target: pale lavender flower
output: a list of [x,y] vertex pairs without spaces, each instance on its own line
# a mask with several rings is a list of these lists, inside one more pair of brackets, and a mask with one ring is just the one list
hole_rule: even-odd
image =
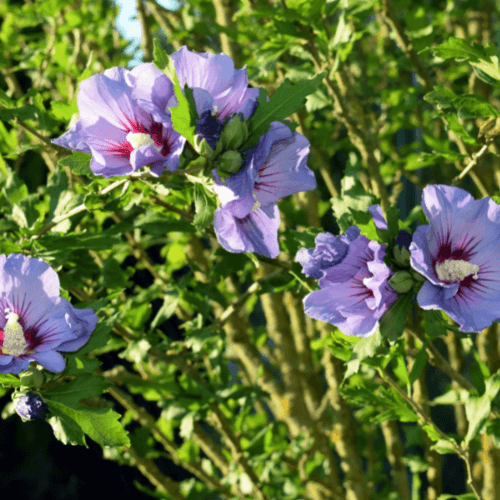
[[359,228],[352,226],[346,230],[346,235],[336,237],[330,233],[320,233],[315,237],[315,249],[309,249],[303,248],[298,251],[295,260],[303,266],[303,272],[306,276],[318,279],[322,278],[322,271],[341,262],[346,255],[349,248],[349,243],[354,240],[359,236],[360,232]]
[[[320,275],[319,283],[320,289],[309,293],[304,299],[304,311],[313,318],[333,324],[344,334],[365,337],[371,336],[376,330],[381,317],[398,296],[387,283],[392,272],[384,262],[385,246],[367,239],[355,225],[346,230],[346,236],[326,238],[322,238],[320,242],[316,239],[316,248],[311,252],[307,250],[309,260],[305,259],[304,274],[314,277]],[[299,262],[306,255],[302,248],[297,255]],[[376,221],[377,226],[384,221],[383,216],[381,221]],[[341,248],[341,253],[336,249]],[[313,274],[308,274],[312,270]]]
[[469,193],[457,187],[442,185],[428,185],[423,191],[422,208],[430,224],[419,226],[413,236],[413,240],[410,247],[412,267],[428,279],[418,293],[417,300],[422,309],[442,310],[460,325],[460,330],[464,332],[479,332],[500,319],[500,225],[500,206],[488,197],[475,201]]
[[41,259],[28,257],[21,254],[12,254],[7,256],[0,254],[0,373],[18,373],[29,368],[30,361],[35,361],[50,371],[58,373],[65,368],[64,357],[57,351],[76,351],[87,342],[97,323],[97,315],[90,309],[76,309],[65,299],[59,296],[59,279],[55,271]]
[[[205,111],[213,112],[220,121],[233,114],[241,112],[248,119],[255,109],[257,97],[259,93],[259,88],[249,88],[246,69],[235,69],[232,59],[225,54],[199,53],[189,51],[185,45],[171,55],[179,82],[182,88],[186,85],[193,90],[193,97],[200,118]],[[133,72],[137,79],[133,95],[142,107],[150,112],[159,121],[163,121],[171,114],[168,108],[177,105],[177,100],[173,92],[173,86],[169,78],[151,63],[145,63],[134,68]]]
[[287,126],[279,122],[273,122],[268,132],[260,138],[258,146],[246,152],[245,164],[238,173],[229,177],[222,182],[216,169],[212,170],[215,181],[214,189],[221,202],[221,206],[217,209],[214,220],[214,227],[219,243],[230,252],[255,252],[268,257],[274,258],[280,253],[277,233],[280,221],[278,208],[276,204],[278,200],[297,192],[315,189],[316,185],[314,174],[307,166],[307,158],[309,151],[309,141],[299,133],[292,133]]
[[[116,66],[81,82],[77,99],[79,111],[79,119],[71,129],[62,136],[51,142],[63,147],[92,154],[90,167],[94,174],[108,178],[114,176],[124,176],[136,171],[145,166],[151,165],[151,174],[158,176],[166,169],[174,172],[179,164],[179,159],[186,140],[173,130],[171,120],[165,116],[163,120],[155,119],[153,115],[142,107],[132,97],[137,70],[130,71]],[[170,87],[170,98],[174,90]]]

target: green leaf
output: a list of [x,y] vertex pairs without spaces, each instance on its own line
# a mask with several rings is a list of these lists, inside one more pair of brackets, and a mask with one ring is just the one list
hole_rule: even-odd
[[381,319],[380,318],[379,329],[382,337],[387,338],[391,341],[394,341],[401,337],[405,327],[408,315],[412,306],[412,293],[401,294],[383,315]]
[[[58,424],[65,426],[60,422],[66,422],[70,419],[87,435],[97,443],[103,446],[111,446],[130,445],[127,433],[123,428],[118,420],[121,415],[108,408],[91,408],[81,405],[81,400],[97,396],[103,393],[110,384],[102,377],[94,375],[82,375],[73,380],[41,392],[43,398],[47,403],[52,414],[60,419]],[[71,423],[73,432],[77,429]]]
[[213,223],[215,211],[216,211],[216,200],[201,183],[196,183],[194,186],[194,199],[196,212],[193,223],[197,230],[200,230]]
[[13,172],[9,169],[6,183],[2,190],[4,195],[12,206],[18,203],[28,196],[28,189],[24,182],[20,179],[18,175]]
[[14,205],[12,215],[14,220],[18,223],[20,227],[24,227],[29,229],[33,229],[34,224],[39,220],[40,214],[36,206],[39,202],[39,195],[36,193],[27,196],[21,200],[18,204]]
[[6,94],[4,90],[0,89],[0,103],[2,106],[9,107],[14,107],[15,105],[14,101]]
[[476,139],[470,135],[463,125],[459,123],[458,118],[454,113],[446,113],[445,117],[447,122],[447,129],[452,131],[464,141],[468,144],[475,145],[479,145]]
[[448,59],[452,58],[471,61],[479,61],[485,56],[481,46],[476,45],[472,46],[463,39],[454,37],[450,37],[447,41],[431,49],[436,57],[443,59]]
[[415,356],[412,368],[409,375],[409,380],[412,385],[419,377],[423,371],[425,367],[427,359],[427,350],[426,352],[427,340],[425,342],[417,355]]
[[173,315],[178,304],[179,300],[179,295],[177,290],[171,290],[166,293],[164,297],[164,302],[151,324],[151,328],[154,329],[158,327],[162,323]]
[[162,48],[158,39],[154,39],[154,63],[169,79],[173,84],[174,93],[177,99],[177,106],[169,107],[174,130],[186,138],[189,143],[194,144],[194,139],[196,128],[195,121],[198,117],[194,103],[191,89],[185,85],[183,90],[177,76],[175,66],[173,61],[165,52]]
[[471,393],[465,402],[465,408],[467,417],[469,424],[468,432],[465,438],[465,442],[468,444],[480,433],[489,416],[491,409],[491,403],[500,389],[500,373],[496,373],[486,381],[486,386],[485,393],[481,396]]
[[361,362],[367,358],[374,356],[382,342],[382,337],[378,329],[374,334],[358,341],[353,347],[351,356],[347,364],[347,369],[344,377],[344,381],[348,379],[353,373],[358,373]]
[[18,378],[11,374],[5,373],[0,373],[0,384],[3,385],[12,387],[16,387],[21,386],[21,382]]
[[377,228],[373,219],[372,214],[368,211],[359,211],[350,209],[352,216],[355,225],[359,227],[362,235],[366,236],[369,240],[381,242],[377,232]]
[[58,164],[63,167],[69,167],[75,174],[80,175],[93,175],[93,173],[89,166],[92,155],[88,153],[76,151],[73,151],[71,155],[60,160]]
[[458,118],[462,120],[472,119],[477,117],[494,116],[496,117],[500,115],[500,111],[498,110],[482,97],[470,94],[466,94],[455,98],[453,105],[458,109]]
[[180,433],[179,431],[180,436],[187,440],[191,438],[192,433],[194,429],[194,421],[196,414],[195,412],[189,412],[188,414],[183,417],[180,428]]
[[259,94],[257,109],[250,118],[248,122],[249,132],[249,136],[246,142],[241,149],[244,150],[249,149],[257,145],[260,137],[268,132],[272,121],[282,121],[295,112],[304,107],[306,97],[316,91],[319,87],[326,73],[325,71],[308,80],[301,80],[293,85],[287,77],[267,103],[266,101],[265,92],[262,88]]
[[143,217],[135,218],[133,222],[135,228],[137,228],[153,236],[158,237],[164,236],[171,232],[195,232],[193,225],[183,220],[170,220],[165,216],[159,213],[151,211],[147,211]]
[[409,377],[408,371],[405,360],[404,342],[400,339],[391,349],[391,355],[393,355],[392,361],[392,365],[394,373],[401,382],[408,386],[410,382]]
[[478,45],[471,45],[463,39],[452,37],[445,42],[432,49],[434,55],[443,59],[447,59],[454,58],[460,60],[467,60],[473,67],[479,77],[489,83],[497,83],[500,79],[500,74],[496,49],[491,44],[486,47]]
[[433,450],[437,451],[438,453],[442,455],[449,454],[457,454],[457,452],[452,444],[448,441],[441,439],[434,444],[430,446],[430,449]]
[[446,87],[434,86],[434,91],[429,92],[424,95],[423,99],[427,101],[436,105],[437,109],[441,110],[446,108],[452,107],[454,99],[456,98],[456,94],[450,89]]

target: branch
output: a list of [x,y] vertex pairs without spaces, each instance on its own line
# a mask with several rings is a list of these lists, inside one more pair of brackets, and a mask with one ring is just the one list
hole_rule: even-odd
[[146,10],[142,1],[143,0],[136,0],[137,16],[138,20],[140,21],[142,33],[141,48],[144,54],[144,59],[149,60],[149,61],[153,59],[153,42],[151,32],[147,21]]
[[460,182],[467,174],[473,167],[477,165],[478,161],[486,152],[490,144],[486,144],[477,152],[472,155],[472,159],[466,167],[461,171],[459,175],[452,180],[452,185],[457,186]]
[[[387,192],[380,173],[379,163],[374,154],[374,150],[376,149],[367,136],[353,121],[349,115],[348,110],[343,102],[339,91],[327,73],[324,80],[328,91],[334,100],[334,113],[339,120],[343,122],[347,129],[351,140],[354,145],[360,152],[364,162],[367,166],[373,191],[376,196],[381,199],[381,206],[383,213],[386,213],[389,207],[389,201]],[[312,38],[308,44],[304,46],[312,56],[316,71],[321,72],[329,67],[327,63],[322,61]]]

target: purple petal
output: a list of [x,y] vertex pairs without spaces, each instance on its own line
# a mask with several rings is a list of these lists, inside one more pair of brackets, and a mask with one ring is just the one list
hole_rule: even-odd
[[216,169],[211,170],[215,181],[214,189],[221,202],[222,208],[227,206],[227,210],[235,217],[242,218],[248,215],[255,203],[253,192],[253,176],[250,168],[244,167],[237,173],[225,179],[225,183],[222,182]]
[[143,63],[135,67],[131,72],[135,79],[135,84],[132,93],[132,98],[136,100],[143,109],[151,114],[157,122],[170,122],[170,112],[167,107],[170,100],[174,96],[173,85],[167,76],[163,73],[152,63]]
[[25,328],[31,327],[43,320],[47,313],[53,306],[59,296],[59,280],[56,272],[42,259],[30,258],[21,254],[12,254],[7,257],[0,254],[0,296],[3,296],[0,300],[0,323],[2,330],[6,322],[4,309],[10,307],[21,317]]
[[214,221],[214,227],[217,238],[220,244],[227,250],[234,253],[249,252],[254,252],[272,258],[278,257],[279,251],[279,247],[277,234],[280,221],[279,211],[276,205],[263,207],[251,212],[245,217],[241,219],[234,217],[226,207],[219,207],[215,214]]
[[30,355],[30,358],[34,360],[48,370],[55,373],[59,373],[65,369],[65,361],[62,355],[59,352],[51,350],[53,351],[39,352]]
[[368,209],[368,211],[372,214],[375,225],[378,229],[385,230],[389,229],[388,228],[387,224],[383,215],[380,205],[376,204],[375,205],[371,205]]
[[258,200],[263,204],[275,203],[282,198],[298,192],[316,189],[316,182],[314,174],[307,166],[307,159],[309,152],[309,141],[303,136],[296,132],[292,134],[286,125],[281,124],[271,127],[269,134],[273,136],[278,129],[277,137],[283,137],[286,128],[290,134],[286,139],[281,138],[274,141],[264,162],[260,165],[254,188]]

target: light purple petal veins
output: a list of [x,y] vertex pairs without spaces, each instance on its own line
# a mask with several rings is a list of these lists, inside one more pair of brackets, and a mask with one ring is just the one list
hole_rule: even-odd
[[422,200],[422,208],[429,220],[429,224],[417,228],[410,247],[412,267],[430,280],[422,286],[417,297],[418,304],[425,309],[439,309],[444,311],[459,324],[461,331],[476,332],[488,327],[494,322],[500,320],[500,311],[498,307],[500,300],[500,212],[500,206],[488,197],[476,201],[465,191],[456,187],[441,185],[429,185],[424,190]]
[[[71,130],[53,142],[66,148],[92,152],[93,159],[90,166],[94,173],[106,177],[126,175],[152,163],[161,162],[172,171],[176,169],[185,141],[172,127],[168,117],[161,121],[156,121],[154,117],[161,118],[161,113],[151,113],[142,108],[132,96],[136,77],[132,73],[122,68],[113,68],[101,74],[95,75],[81,82],[77,99],[79,110],[79,120]],[[149,154],[133,155],[135,149],[148,147]]]
[[64,360],[58,351],[75,351],[87,342],[97,323],[97,317],[91,309],[75,309],[66,299],[59,297],[59,279],[54,270],[41,259],[32,258],[19,254],[12,254],[8,256],[0,255],[0,373],[18,373],[29,368],[29,361],[36,361],[50,371],[59,372],[65,368]]

